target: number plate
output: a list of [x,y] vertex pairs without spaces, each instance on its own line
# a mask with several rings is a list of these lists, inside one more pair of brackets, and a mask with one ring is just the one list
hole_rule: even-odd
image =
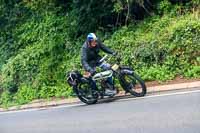
[[119,67],[119,65],[115,64],[112,66],[112,68],[115,72]]

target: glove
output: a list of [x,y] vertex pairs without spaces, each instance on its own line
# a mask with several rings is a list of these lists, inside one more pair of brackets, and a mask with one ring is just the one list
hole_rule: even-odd
[[93,71],[90,71],[91,76],[95,75],[96,71],[95,70],[91,70]]

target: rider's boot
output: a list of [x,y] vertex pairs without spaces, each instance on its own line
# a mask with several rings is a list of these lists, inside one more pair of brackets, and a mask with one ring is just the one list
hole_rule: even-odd
[[108,96],[113,96],[117,94],[117,90],[115,89],[113,85],[107,82],[106,85],[107,87],[105,91],[105,95]]
[[117,94],[117,91],[115,90],[106,89],[105,91],[105,95],[108,96],[113,96]]

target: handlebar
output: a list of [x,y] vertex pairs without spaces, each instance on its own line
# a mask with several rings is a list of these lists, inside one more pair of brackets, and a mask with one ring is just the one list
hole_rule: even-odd
[[102,62],[106,59],[108,55],[106,54],[99,62],[101,63]]
[[117,56],[111,55],[106,54],[104,57],[99,60],[99,63],[101,63],[105,61],[105,58],[106,60],[108,56],[112,56],[109,58],[114,58],[112,57],[116,58],[116,60],[119,64],[121,60],[121,59],[117,53]]

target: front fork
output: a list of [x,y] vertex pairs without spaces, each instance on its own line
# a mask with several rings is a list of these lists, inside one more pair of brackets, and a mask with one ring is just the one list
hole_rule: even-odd
[[125,93],[128,93],[129,92],[128,85],[129,87],[129,83],[126,82],[124,78],[124,75],[133,75],[134,73],[133,69],[132,69],[128,67],[124,67],[120,68],[118,76],[119,82],[121,86],[125,91]]

